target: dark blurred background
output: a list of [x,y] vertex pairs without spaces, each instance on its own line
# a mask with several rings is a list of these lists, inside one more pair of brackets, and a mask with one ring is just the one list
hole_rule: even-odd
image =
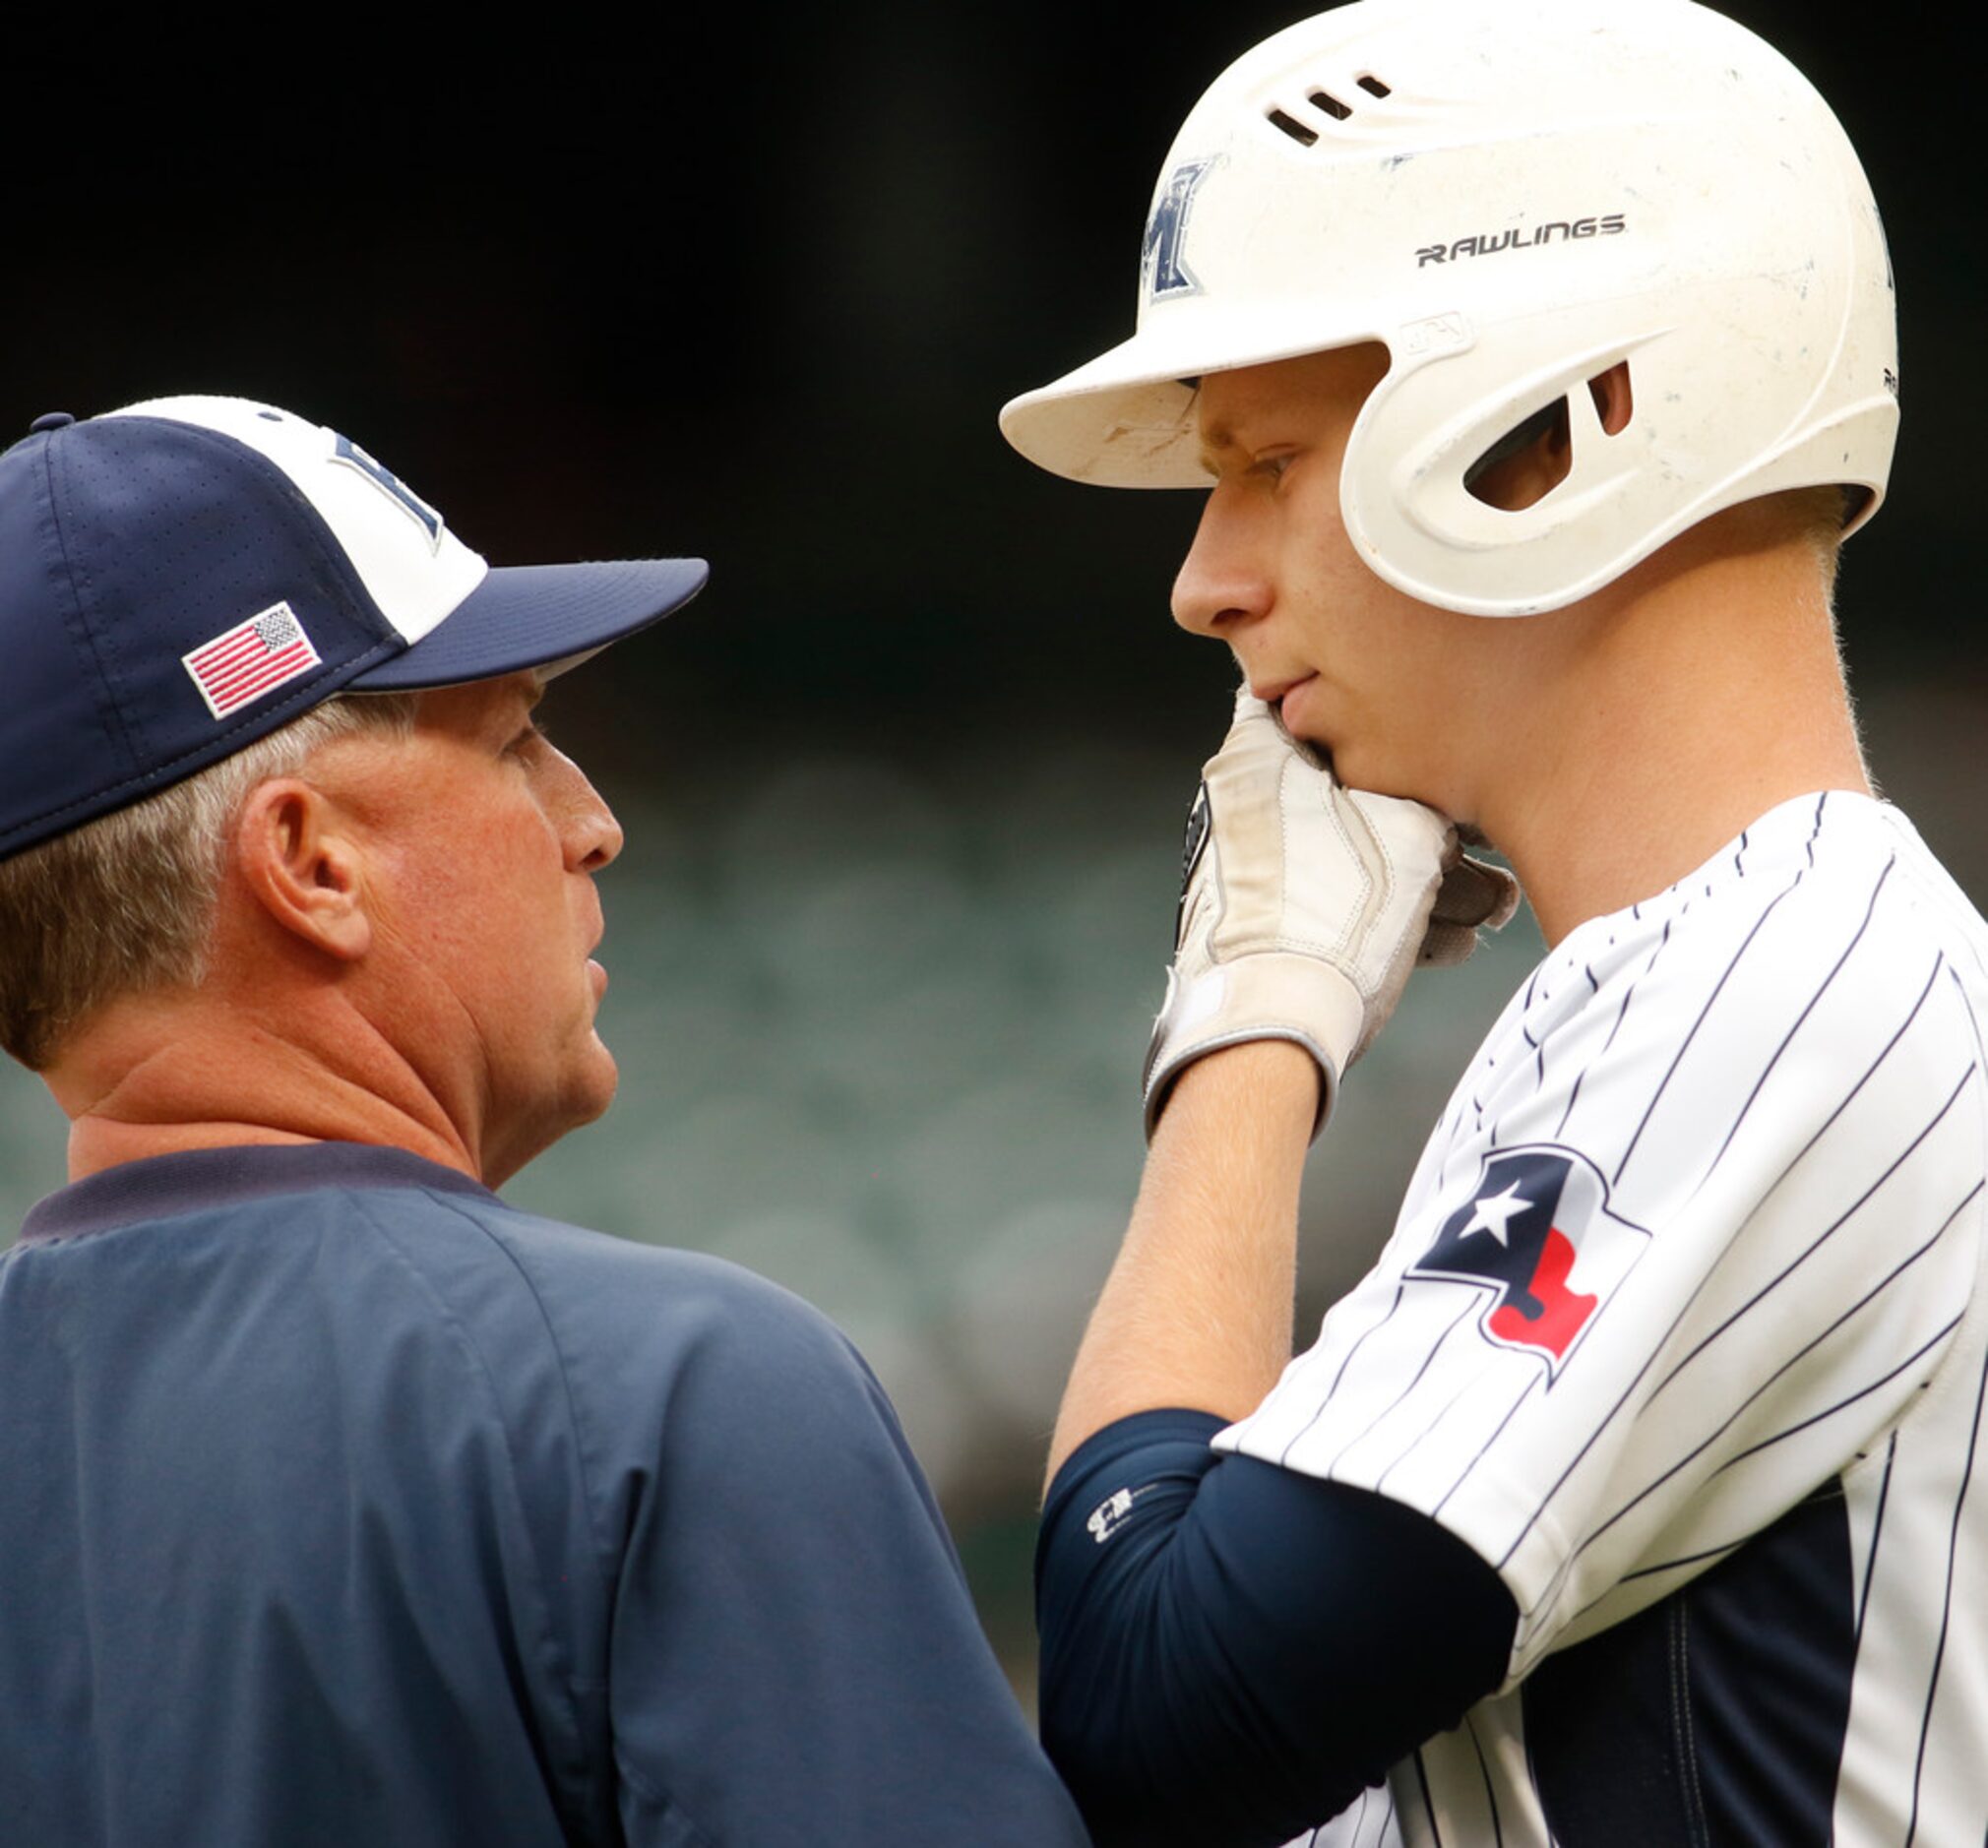
[[[466,18],[290,16],[221,33],[170,15],[72,36],[17,63],[5,183],[11,263],[0,309],[1,429],[184,390],[256,396],[339,425],[405,478],[495,563],[695,551],[714,561],[714,585],[687,613],[556,691],[549,720],[630,823],[631,846],[609,882],[607,1034],[625,1064],[618,1110],[518,1180],[514,1200],[626,1235],[720,1250],[793,1284],[850,1326],[893,1390],[953,1520],[987,1623],[1027,1696],[1027,1557],[1037,1473],[1062,1373],[1138,1176],[1136,1074],[1169,944],[1178,818],[1227,708],[1226,656],[1169,627],[1165,595],[1197,511],[1194,496],[1088,492],[1029,469],[997,437],[998,405],[1130,333],[1146,201],[1178,120],[1224,63],[1306,8],[1028,1],[988,8],[851,0],[838,8],[662,10],[611,28],[597,8],[532,16],[530,31]],[[1974,814],[1985,672],[1967,533],[1978,498],[1965,459],[1983,400],[1961,290],[1978,277],[1958,43],[1895,42],[1808,3],[1728,7],[1791,54],[1832,100],[1867,159],[1899,275],[1905,422],[1890,505],[1848,551],[1840,606],[1877,772],[1977,897],[1988,893],[1988,834]],[[1522,922],[1433,1003],[1411,997],[1316,1160],[1306,1218],[1303,1330],[1384,1235],[1415,1149],[1457,1071],[1538,947]],[[0,1243],[27,1201],[61,1180],[60,1121],[30,1079],[0,1070]]]

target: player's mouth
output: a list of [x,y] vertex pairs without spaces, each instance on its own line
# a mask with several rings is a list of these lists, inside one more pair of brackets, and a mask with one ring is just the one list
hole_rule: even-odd
[[1317,680],[1316,672],[1251,689],[1253,693],[1273,708],[1288,733],[1298,737],[1304,709],[1311,696],[1309,692]]
[[1252,695],[1274,708],[1279,708],[1288,695],[1307,682],[1316,678],[1315,672],[1273,681],[1253,681],[1250,688]]
[[1316,672],[1292,680],[1272,684],[1261,692],[1253,686],[1252,691],[1270,706],[1278,727],[1302,756],[1320,768],[1330,771],[1334,769],[1331,745],[1317,726],[1319,714],[1309,709],[1316,704]]

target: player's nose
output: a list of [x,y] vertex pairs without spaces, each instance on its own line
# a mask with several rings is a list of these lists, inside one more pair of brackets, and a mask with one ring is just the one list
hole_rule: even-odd
[[1175,623],[1190,632],[1224,640],[1237,625],[1267,613],[1272,601],[1271,582],[1258,561],[1247,499],[1224,483],[1209,492],[1192,545],[1176,577],[1170,600]]

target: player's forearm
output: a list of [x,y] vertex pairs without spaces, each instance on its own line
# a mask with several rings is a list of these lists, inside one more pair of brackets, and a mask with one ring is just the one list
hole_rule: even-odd
[[1318,1072],[1310,1054],[1284,1040],[1247,1043],[1205,1057],[1183,1073],[1157,1128],[1124,1245],[1087,1329],[1064,1398],[1051,1449],[1049,1475],[1084,1439],[1120,1417],[1159,1407],[1190,1407],[1235,1420],[1256,1406],[1289,1360],[1299,1183],[1317,1105]]

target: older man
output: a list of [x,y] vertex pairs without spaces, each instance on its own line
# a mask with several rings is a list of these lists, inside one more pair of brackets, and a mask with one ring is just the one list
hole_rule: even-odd
[[1083,1833],[984,1645],[938,1512],[880,1388],[843,1338],[792,1298],[731,1267],[515,1213],[489,1190],[611,1101],[616,1066],[595,1029],[602,918],[593,879],[622,846],[612,813],[532,717],[549,678],[687,601],[706,575],[692,560],[489,570],[405,484],[338,433],[265,404],[182,397],[80,422],[54,413],[0,459],[0,622],[9,681],[0,728],[0,1044],[39,1073],[72,1121],[70,1186],[35,1208],[0,1268],[0,1835],[25,1844],[463,1844],[1080,1843]]
[[[1062,1404],[1040,1563],[1045,1735],[1102,1841],[1320,1844],[1980,1844],[1987,1829],[1988,1499],[1975,1479],[1988,1372],[1983,1212],[1988,928],[1865,772],[1832,625],[1835,548],[1885,490],[1898,409],[1891,274],[1875,203],[1843,129],[1787,60],[1728,19],[1683,0],[1362,0],[1285,29],[1221,74],[1185,120],[1152,198],[1135,337],[1005,411],[1008,436],[1035,462],[1082,480],[1207,490],[1172,613],[1231,653],[1247,685],[1194,811],[1174,970],[1146,1074],[1147,1180]],[[1457,849],[1471,830],[1510,857],[1550,947],[1459,1080],[1369,1272],[1291,1357],[1296,1200],[1311,1138],[1325,1166],[1356,1158],[1326,1127],[1337,1089],[1423,961],[1454,960],[1510,899]]]

